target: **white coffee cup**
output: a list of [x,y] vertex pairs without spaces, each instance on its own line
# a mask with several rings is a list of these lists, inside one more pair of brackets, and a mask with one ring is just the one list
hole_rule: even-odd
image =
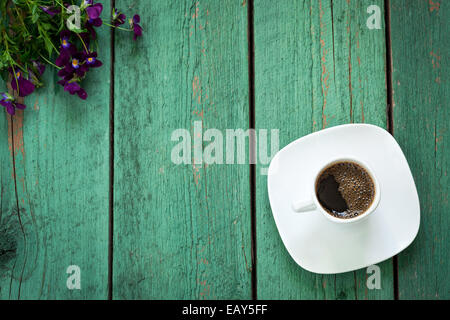
[[[380,190],[378,181],[370,168],[367,164],[360,160],[350,156],[346,156],[340,157],[327,162],[316,172],[314,180],[310,189],[310,193],[309,197],[292,202],[292,208],[295,212],[302,213],[320,212],[328,219],[333,222],[340,224],[347,224],[352,223],[366,219],[370,214],[374,212],[378,205],[380,200]],[[374,198],[370,206],[363,213],[351,218],[339,218],[332,215],[324,209],[317,198],[316,187],[317,180],[325,169],[339,162],[353,162],[364,168],[371,178],[374,184]]]

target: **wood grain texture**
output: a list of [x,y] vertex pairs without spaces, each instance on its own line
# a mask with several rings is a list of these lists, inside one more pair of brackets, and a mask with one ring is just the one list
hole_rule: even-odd
[[175,165],[171,160],[172,149],[179,141],[171,141],[172,131],[186,128],[194,139],[194,124],[198,121],[205,131],[210,128],[218,128],[225,135],[225,128],[248,128],[247,7],[240,1],[116,1],[116,5],[141,14],[144,37],[132,45],[121,35],[116,35],[114,141],[114,224],[113,299],[247,299],[251,297],[251,263],[249,171],[248,165],[190,164]]
[[[89,96],[86,101],[82,101],[76,96],[71,96],[58,85],[56,71],[49,66],[44,77],[46,87],[26,98],[27,109],[11,117],[1,110],[0,124],[1,184],[1,202],[0,225],[7,235],[5,242],[10,251],[8,255],[0,255],[0,299],[106,299],[108,282],[108,180],[109,164],[108,160],[109,140],[109,97],[110,45],[109,30],[105,28],[99,38],[99,58],[104,64],[103,68],[90,72],[84,84]],[[67,277],[66,270],[71,265],[78,265],[81,271],[81,290],[69,290],[66,285]],[[104,7],[105,12],[109,12],[109,6]]]
[[[256,128],[280,128],[280,148],[300,137],[321,129],[349,122],[364,122],[386,127],[385,28],[370,31],[366,26],[366,21],[369,16],[365,9],[373,3],[379,6],[383,17],[383,1],[298,1],[280,2],[257,0],[255,4],[255,70]],[[258,298],[265,299],[393,299],[393,268],[391,259],[381,264],[382,290],[368,290],[366,286],[366,269],[338,275],[317,275],[301,269],[290,257],[283,245],[274,222],[267,195],[266,176],[260,175],[258,165],[256,198],[257,210],[257,276]]]
[[450,11],[450,1],[411,1],[391,0],[391,26],[393,73],[392,77],[393,93],[394,135],[405,153],[412,171],[418,191],[421,207],[421,224],[418,236],[410,247],[399,255],[398,269],[399,277],[399,299],[450,299],[449,256],[448,248],[449,240],[449,181],[448,172],[450,157],[448,150],[450,136],[449,125],[450,111],[448,104],[450,93],[448,82],[449,66],[449,46],[448,42]]
[[[15,192],[15,185],[13,159],[9,147],[12,142],[7,140],[10,135],[11,129],[10,123],[11,121],[10,117],[1,107],[0,125],[2,136],[0,154],[0,165],[1,174],[0,182],[1,186],[0,199],[0,295],[1,299],[7,299],[10,295],[10,287],[12,272],[15,264],[19,265],[20,261],[16,263],[16,258],[18,255],[18,248],[23,248],[23,238],[18,219]],[[0,82],[0,92],[4,92],[8,90],[4,82]]]

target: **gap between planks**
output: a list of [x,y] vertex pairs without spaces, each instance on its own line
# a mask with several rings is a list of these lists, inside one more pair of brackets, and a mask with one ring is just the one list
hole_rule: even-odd
[[[249,145],[250,187],[250,203],[251,225],[251,256],[252,260],[251,283],[252,299],[257,300],[257,262],[256,223],[256,165],[254,160],[256,156],[256,143],[254,135],[249,135]],[[255,129],[255,57],[254,52],[255,48],[254,43],[254,5],[253,0],[249,0],[247,8],[247,19],[248,27],[247,25],[248,39],[248,68],[249,90],[249,129]]]
[[[114,93],[115,95],[114,86],[114,81],[115,43],[115,32],[114,28],[111,28],[110,33],[110,85],[109,108],[109,206],[108,210],[109,214],[108,239],[108,300],[113,300],[113,249],[114,227],[114,150]],[[113,10],[115,7],[115,0],[111,0],[110,3]]]
[[[390,4],[390,0],[384,0],[385,35],[386,55],[386,89],[387,95],[386,114],[386,118],[387,122],[386,124],[388,132],[394,137],[393,103],[393,93],[392,78],[393,68],[391,38],[391,21]],[[399,300],[398,273],[398,257],[396,254],[393,259],[393,286],[394,300]]]

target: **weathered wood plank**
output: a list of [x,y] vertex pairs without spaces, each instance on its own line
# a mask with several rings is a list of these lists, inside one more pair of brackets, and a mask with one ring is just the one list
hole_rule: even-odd
[[[1,138],[0,160],[1,158],[1,175],[0,182],[1,186],[0,207],[0,296],[2,300],[10,297],[10,285],[12,272],[16,261],[18,247],[23,247],[22,242],[23,237],[21,236],[20,225],[18,221],[13,170],[13,163],[9,148],[12,142],[8,141],[11,130],[10,121],[10,117],[5,111],[3,114],[3,106],[0,118]],[[6,84],[0,81],[0,92],[7,91]]]
[[[366,27],[367,7],[372,4],[379,5],[383,17],[383,1],[299,1],[280,2],[255,0],[255,70],[256,128],[280,129],[280,148],[291,141],[314,131],[344,123],[365,122],[386,127],[385,47],[384,22],[382,30],[370,30]],[[259,174],[260,164],[257,171],[257,271],[258,299],[393,299],[392,260],[380,264],[382,284],[382,290],[368,290],[366,286],[366,270],[337,275],[317,275],[301,269],[290,257],[283,245],[273,219],[267,195],[266,177]]]
[[[1,203],[0,226],[9,232],[7,243],[13,250],[10,255],[0,257],[0,299],[106,299],[108,282],[108,217],[109,163],[108,159],[109,143],[109,108],[110,42],[109,31],[106,27],[99,38],[99,58],[104,63],[103,67],[90,73],[85,83],[89,98],[83,102],[76,96],[69,96],[57,83],[56,71],[49,67],[45,75],[45,87],[26,99],[27,109],[23,112],[17,112],[12,119],[1,109],[0,126],[1,188],[2,192]],[[81,273],[81,290],[69,290],[66,285],[67,268],[72,265],[79,265]],[[109,6],[105,6],[105,12],[109,12]]]
[[450,157],[448,150],[450,137],[449,123],[450,111],[448,104],[450,93],[448,82],[449,66],[448,61],[449,46],[448,41],[450,13],[450,5],[448,1],[391,0],[391,26],[393,73],[393,99],[394,135],[404,151],[410,165],[418,191],[421,205],[421,226],[417,238],[409,248],[399,255],[398,261],[399,285],[399,299],[450,299],[449,260],[449,213],[450,209],[448,200],[449,188],[448,172]]
[[[210,128],[218,128],[224,135],[226,128],[248,128],[247,17],[247,8],[239,1],[165,1],[141,2],[133,1],[127,10],[140,13],[145,35],[131,46],[122,34],[116,36],[115,82],[114,207],[114,230],[113,299],[186,299],[251,298],[251,278],[249,165],[189,164],[175,165],[171,160],[172,148],[179,143],[170,139],[175,129],[186,129],[194,139],[194,126],[197,121],[204,132]],[[128,2],[116,0],[118,7],[126,7]]]

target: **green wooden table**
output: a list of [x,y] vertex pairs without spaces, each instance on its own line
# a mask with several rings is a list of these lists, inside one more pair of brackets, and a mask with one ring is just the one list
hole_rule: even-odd
[[[145,35],[131,46],[128,37],[103,30],[99,53],[105,66],[90,74],[87,82],[88,100],[84,102],[63,92],[52,69],[46,72],[46,87],[28,98],[28,108],[12,118],[6,114],[0,117],[1,196],[0,227],[0,299],[363,299],[449,299],[449,265],[449,126],[448,45],[450,2],[442,0],[302,0],[292,1],[238,0],[216,1],[116,1],[116,6],[140,13]],[[376,124],[389,130],[400,144],[409,162],[418,190],[421,206],[421,226],[418,236],[411,246],[399,255],[380,264],[381,289],[367,289],[367,269],[336,275],[317,275],[301,269],[290,257],[282,243],[274,222],[268,200],[265,176],[259,173],[263,165],[174,164],[171,160],[173,130],[183,128],[192,133],[197,122],[205,129],[279,129],[280,148],[297,138],[318,130],[344,123],[361,122]],[[80,266],[81,290],[69,290],[66,284],[70,265]],[[371,14],[366,11],[371,4],[381,9],[381,29],[369,29],[366,23]]]

